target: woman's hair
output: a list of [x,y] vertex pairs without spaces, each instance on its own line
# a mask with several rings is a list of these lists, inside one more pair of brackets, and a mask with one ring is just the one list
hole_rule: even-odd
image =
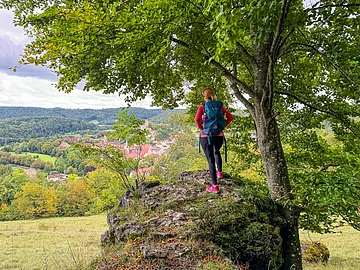
[[203,97],[204,97],[210,100],[216,100],[216,95],[214,90],[210,88],[206,88],[202,90],[202,93]]

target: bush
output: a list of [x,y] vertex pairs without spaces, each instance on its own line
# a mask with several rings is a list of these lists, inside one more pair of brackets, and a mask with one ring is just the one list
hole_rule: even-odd
[[330,255],[329,250],[323,243],[318,242],[302,241],[301,243],[302,259],[306,261],[312,263],[317,263],[321,262],[326,264],[328,260]]

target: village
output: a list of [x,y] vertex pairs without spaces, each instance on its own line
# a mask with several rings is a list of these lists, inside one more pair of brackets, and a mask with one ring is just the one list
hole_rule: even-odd
[[[148,141],[152,142],[141,145],[128,145],[127,141],[126,143],[115,141],[109,140],[106,135],[97,142],[93,144],[86,142],[83,143],[84,146],[89,146],[93,145],[102,149],[104,149],[109,146],[111,146],[117,149],[123,153],[126,159],[139,159],[150,156],[154,157],[158,157],[162,156],[167,155],[168,151],[170,147],[175,141],[175,139],[171,137],[162,141],[155,141],[155,131],[148,128],[148,121],[145,121],[143,128],[149,129]],[[57,173],[48,174],[47,179],[49,181],[59,181],[63,183],[67,183],[68,174],[59,172]],[[130,172],[129,176],[134,176],[140,174],[147,176],[154,170],[154,166],[149,166],[151,167],[141,168],[137,171],[134,170]],[[71,144],[66,141],[77,143],[81,141],[81,137],[73,136],[75,137],[67,137],[66,140],[62,141],[59,147],[66,149],[71,147]],[[30,168],[25,170],[29,177],[36,175],[36,169]]]

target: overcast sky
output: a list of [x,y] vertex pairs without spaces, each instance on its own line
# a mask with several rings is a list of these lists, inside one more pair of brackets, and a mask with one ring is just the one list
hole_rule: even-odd
[[[24,35],[22,27],[13,27],[13,15],[11,11],[0,9],[0,106],[25,106],[50,108],[54,107],[73,108],[90,108],[94,109],[123,107],[126,106],[123,98],[116,95],[105,95],[99,92],[85,92],[78,89],[69,94],[58,91],[54,86],[57,81],[56,75],[43,67],[31,65],[21,67],[14,73],[11,68],[16,66],[22,53],[24,45],[29,42],[29,38]],[[146,100],[132,104],[132,106],[150,108],[151,100],[147,99]]]

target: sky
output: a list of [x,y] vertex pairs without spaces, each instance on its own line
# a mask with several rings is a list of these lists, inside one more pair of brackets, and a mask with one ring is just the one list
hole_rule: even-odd
[[[14,106],[51,108],[55,107],[70,108],[87,108],[96,109],[125,107],[124,97],[118,96],[117,94],[107,95],[95,91],[85,92],[79,89],[75,89],[72,93],[68,94],[58,91],[54,85],[57,81],[56,75],[46,68],[40,66],[30,65],[19,67],[15,73],[12,68],[17,65],[23,50],[25,44],[29,43],[29,38],[25,36],[22,28],[13,26],[13,14],[11,11],[0,9],[0,106]],[[131,104],[136,107],[150,108],[151,98],[146,98],[145,100]]]
[[[106,95],[96,91],[85,92],[80,89],[75,89],[72,93],[68,94],[58,91],[54,85],[57,81],[57,76],[45,67],[31,65],[23,66],[17,69],[17,72],[13,72],[12,68],[17,65],[23,50],[25,44],[30,42],[29,38],[25,36],[22,28],[13,26],[13,14],[11,11],[0,9],[0,106],[21,106],[51,108],[55,107],[70,108],[89,108],[96,109],[125,107],[124,97],[120,97],[116,94],[110,94]],[[131,104],[136,107],[150,108],[151,104],[151,98]],[[314,0],[304,0],[304,5],[307,6],[313,4]]]

